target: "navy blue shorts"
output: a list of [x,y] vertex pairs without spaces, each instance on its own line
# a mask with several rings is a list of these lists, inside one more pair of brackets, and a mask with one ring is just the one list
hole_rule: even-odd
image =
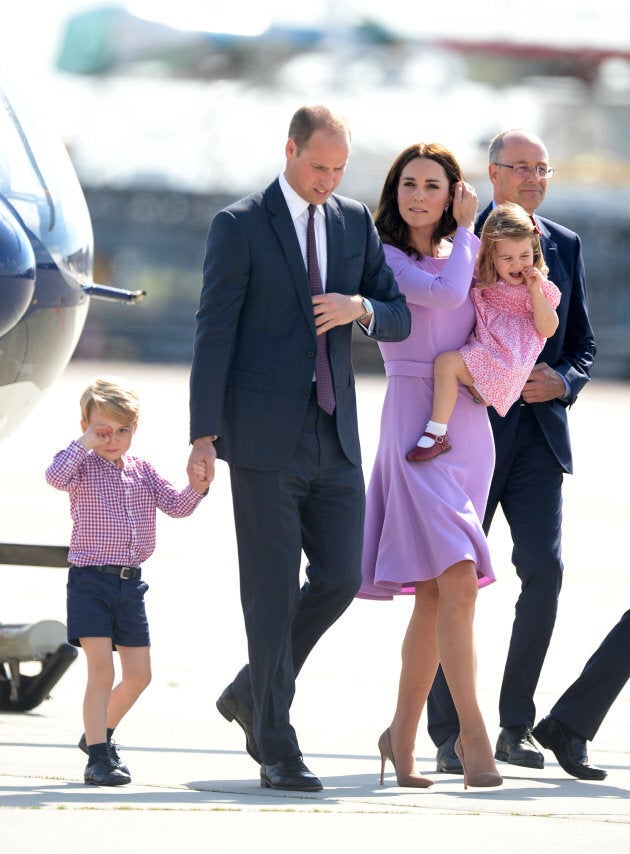
[[142,579],[124,580],[115,575],[102,572],[92,568],[71,566],[68,573],[67,590],[67,631],[69,643],[80,647],[80,637],[110,637],[113,645],[136,647],[150,646],[149,627],[143,598],[149,587]]

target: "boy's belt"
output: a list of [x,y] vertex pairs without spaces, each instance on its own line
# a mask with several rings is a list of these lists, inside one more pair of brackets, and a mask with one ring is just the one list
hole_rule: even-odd
[[141,568],[123,565],[89,565],[81,568],[92,569],[109,574],[117,575],[119,577],[124,580],[137,580],[141,575]]

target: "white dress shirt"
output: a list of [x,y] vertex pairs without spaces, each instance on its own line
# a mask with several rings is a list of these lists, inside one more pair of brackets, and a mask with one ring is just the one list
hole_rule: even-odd
[[[307,239],[308,210],[309,204],[290,186],[283,172],[279,176],[280,186],[286,201],[293,221],[305,264],[307,267],[307,249],[306,245]],[[314,221],[315,235],[319,268],[323,289],[326,291],[327,254],[326,220],[322,205],[316,205]]]
[[[309,203],[302,198],[289,184],[283,172],[279,174],[279,183],[291,215],[306,268],[308,269],[307,262],[307,232]],[[326,217],[322,205],[315,205],[314,225],[318,262],[323,291],[326,292],[327,253]],[[369,325],[366,330],[368,335],[372,335],[375,324],[375,318],[373,314]]]

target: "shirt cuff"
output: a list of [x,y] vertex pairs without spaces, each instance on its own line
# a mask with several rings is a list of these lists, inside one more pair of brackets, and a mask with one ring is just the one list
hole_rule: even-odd
[[571,400],[571,389],[569,384],[566,379],[560,372],[556,371],[556,372],[563,382],[565,387],[565,391],[564,395],[560,399],[561,401],[569,403]]

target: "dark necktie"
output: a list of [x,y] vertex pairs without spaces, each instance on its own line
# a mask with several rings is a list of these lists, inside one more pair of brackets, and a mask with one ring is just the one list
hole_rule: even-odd
[[[318,405],[331,416],[335,408],[335,397],[333,381],[327,346],[327,332],[317,336],[317,345],[315,371]],[[314,217],[316,206],[311,204],[308,209],[309,216],[307,230],[307,265],[309,285],[311,295],[324,293],[318,264],[314,225]]]

